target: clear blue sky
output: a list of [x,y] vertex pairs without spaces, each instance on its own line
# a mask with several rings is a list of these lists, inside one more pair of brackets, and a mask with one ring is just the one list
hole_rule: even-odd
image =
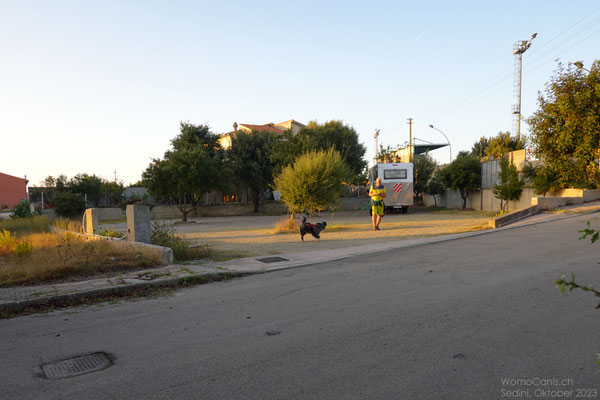
[[[407,117],[414,118],[413,136],[433,142],[445,142],[445,138],[427,126],[432,123],[449,137],[454,155],[469,148],[481,136],[511,130],[513,95],[513,43],[539,33],[524,58],[522,114],[527,117],[537,108],[536,97],[556,68],[555,58],[566,63],[582,59],[588,67],[600,52],[600,4],[597,0],[561,1],[448,2],[444,1],[417,2],[311,1],[296,2],[228,1],[54,1],[0,0],[0,172],[18,176],[26,175],[35,186],[47,175],[93,173],[112,179],[114,169],[125,183],[137,181],[152,157],[161,157],[178,131],[179,121],[209,124],[216,133],[231,131],[233,122],[257,124],[295,119],[299,121],[340,119],[356,128],[372,159],[374,152],[373,130],[381,129],[380,141],[387,146],[408,141]],[[431,153],[441,162],[448,162],[448,148]]]

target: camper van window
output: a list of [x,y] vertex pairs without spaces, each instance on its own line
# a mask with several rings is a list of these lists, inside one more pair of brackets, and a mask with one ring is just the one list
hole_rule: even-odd
[[384,170],[384,179],[406,179],[407,177],[407,169],[391,169],[387,170]]

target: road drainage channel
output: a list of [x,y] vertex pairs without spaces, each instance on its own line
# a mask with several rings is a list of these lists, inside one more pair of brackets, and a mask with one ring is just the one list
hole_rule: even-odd
[[41,367],[46,378],[51,380],[58,379],[68,378],[92,372],[95,372],[109,367],[113,364],[107,354],[100,352],[67,359],[52,363],[44,364]]
[[269,257],[257,259],[257,261],[259,261],[263,263],[272,263],[286,261],[290,261],[287,259],[282,257],[276,256],[274,257]]

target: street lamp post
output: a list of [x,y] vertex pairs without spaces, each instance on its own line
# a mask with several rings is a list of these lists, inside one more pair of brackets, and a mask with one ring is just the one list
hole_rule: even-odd
[[573,63],[578,69],[582,69],[590,73],[591,71],[586,68],[583,67],[583,65],[584,65],[582,61],[576,61]]
[[436,128],[431,124],[430,123],[429,127],[436,130],[442,134],[446,139],[448,143],[450,152],[450,161],[448,162],[452,162],[452,156],[451,145],[448,138],[440,129]]

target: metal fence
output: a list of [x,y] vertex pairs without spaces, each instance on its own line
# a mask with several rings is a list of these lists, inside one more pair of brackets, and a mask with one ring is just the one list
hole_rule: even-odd
[[491,188],[499,183],[500,160],[491,160],[493,161],[481,162],[481,186],[483,189],[487,188]]

